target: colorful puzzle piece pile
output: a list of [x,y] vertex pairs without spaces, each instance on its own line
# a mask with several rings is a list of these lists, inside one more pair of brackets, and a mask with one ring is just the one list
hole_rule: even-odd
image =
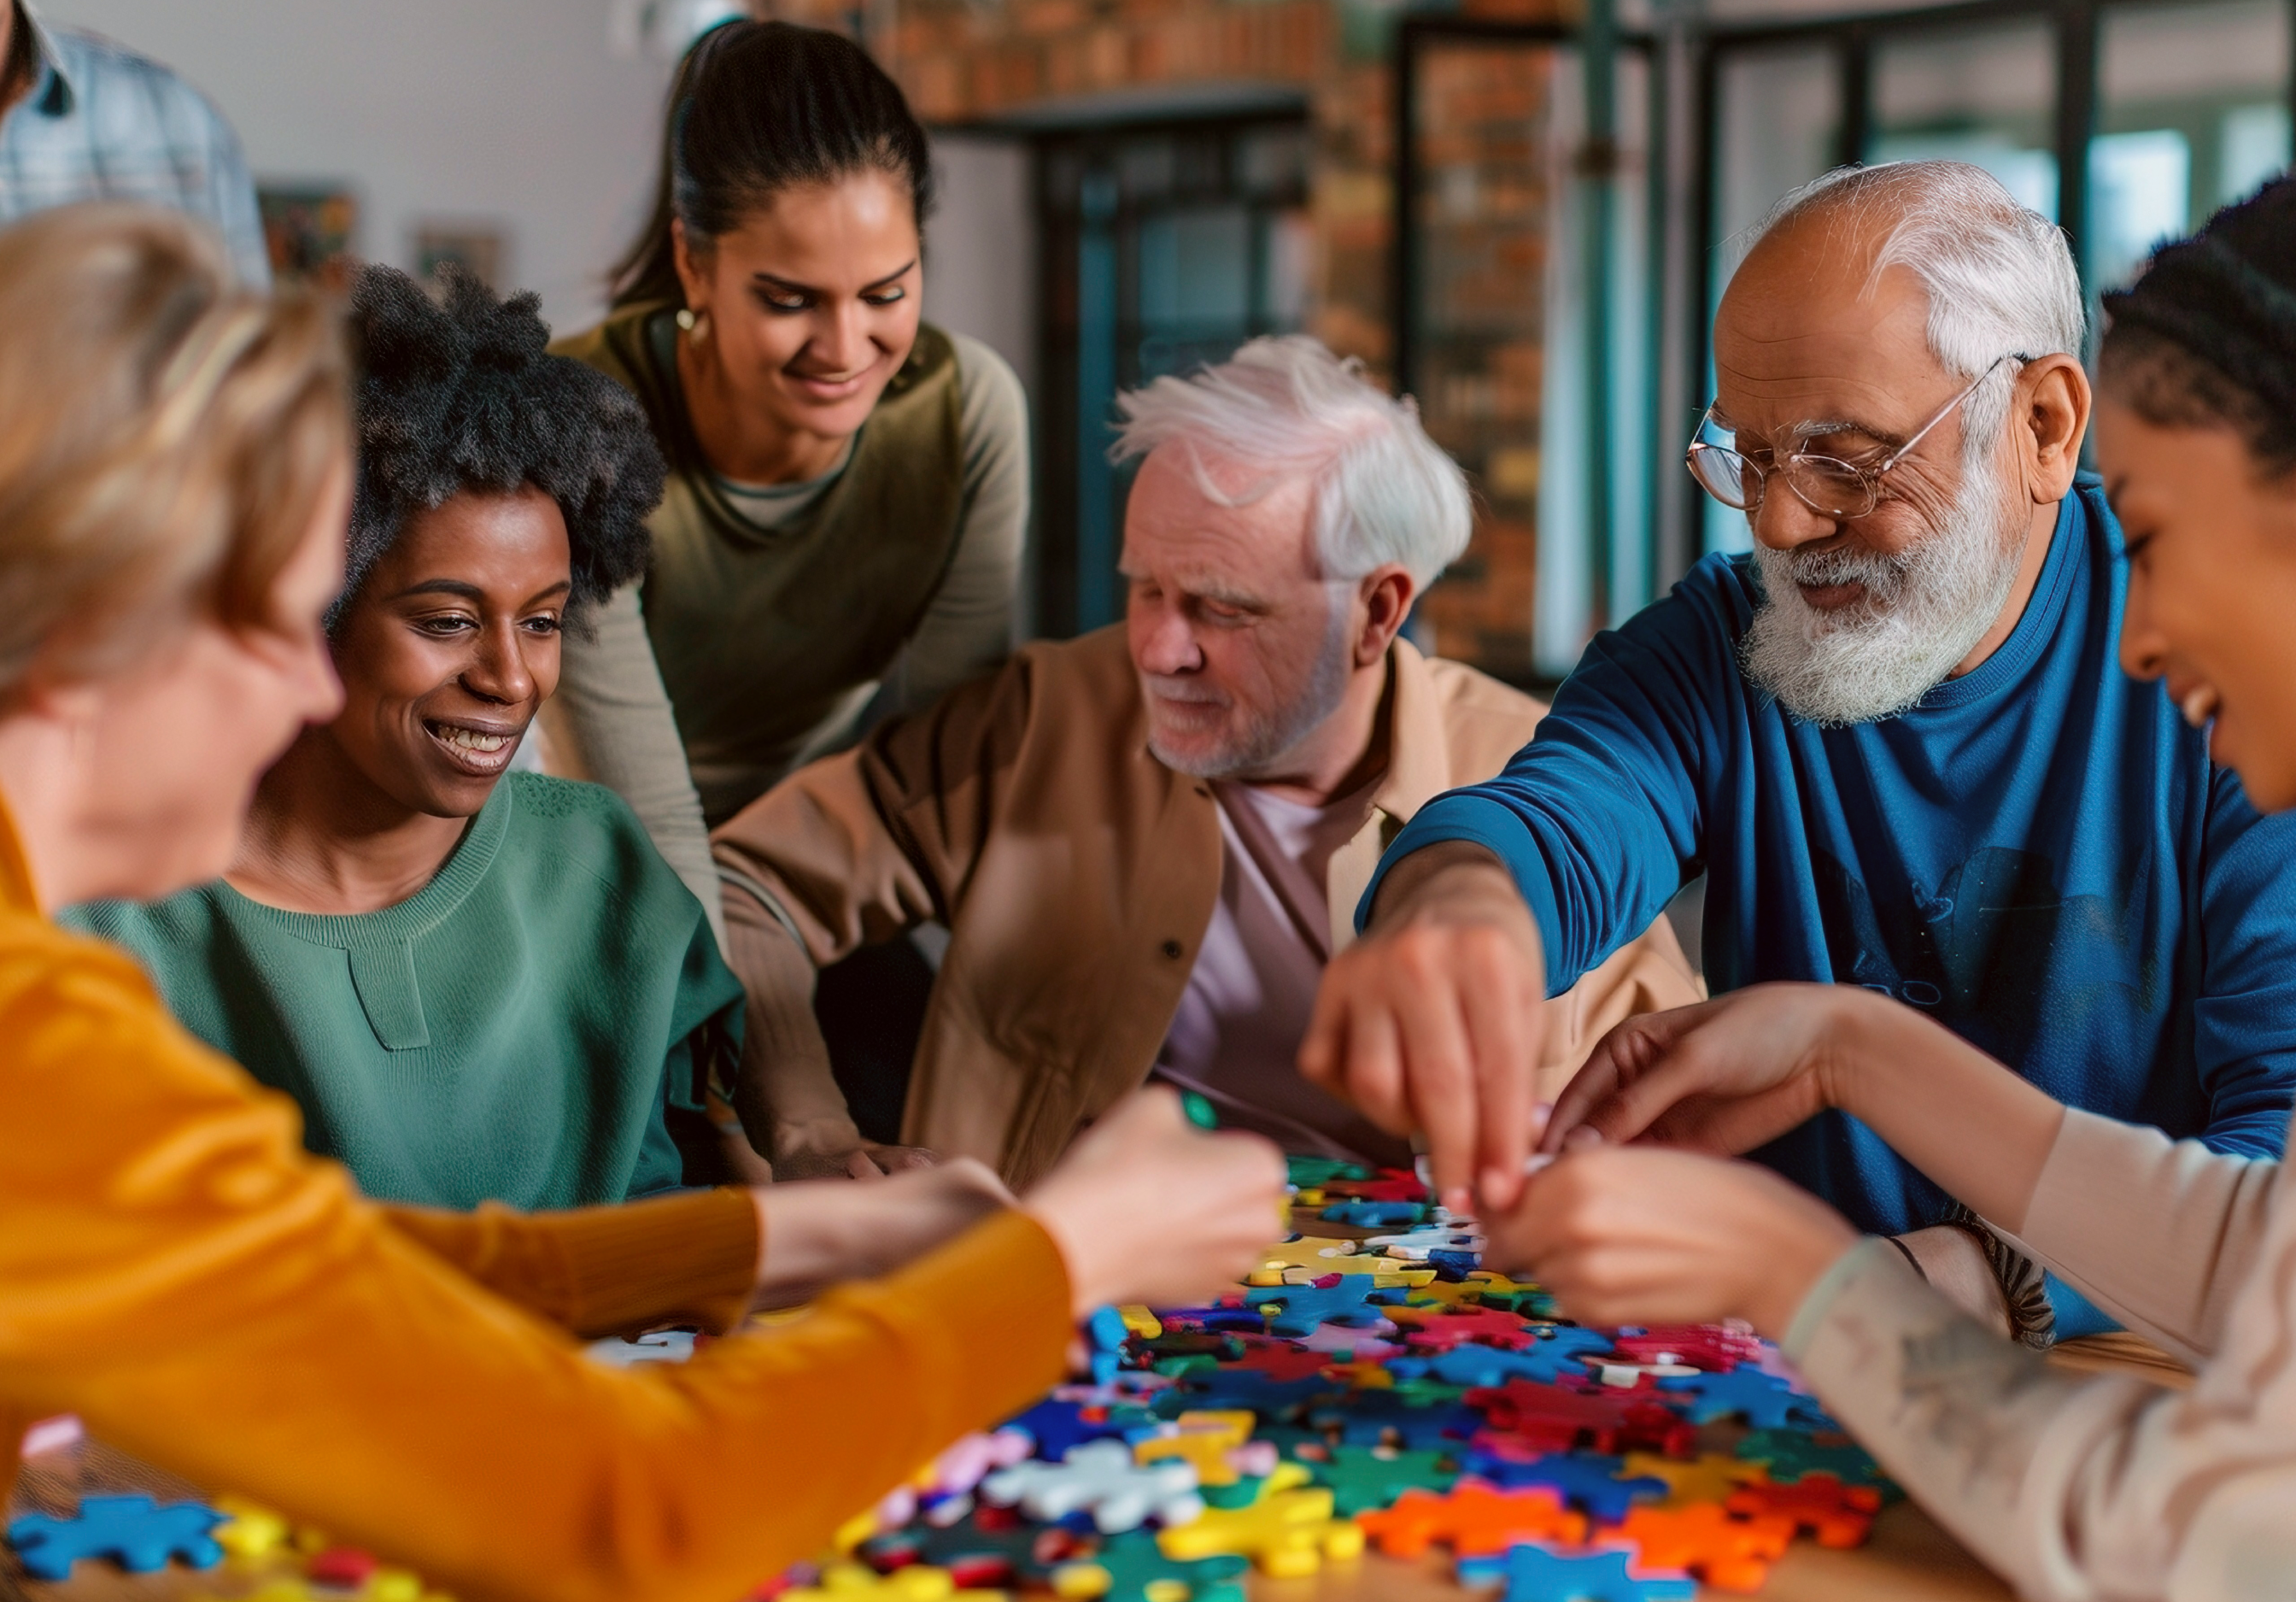
[[1062,1387],[994,1434],[961,1444],[912,1482],[913,1515],[897,1496],[856,1524],[840,1554],[762,1590],[793,1602],[928,1602],[983,1590],[1050,1592],[1073,1602],[1241,1602],[1240,1574],[1305,1575],[1373,1547],[1398,1558],[1447,1553],[1465,1581],[1502,1584],[1506,1602],[1663,1602],[1709,1588],[1753,1590],[1796,1537],[1856,1545],[1890,1488],[1758,1339],[1742,1329],[1703,1326],[1597,1331],[1562,1322],[1540,1289],[1480,1269],[1472,1228],[1441,1211],[1411,1174],[1294,1159],[1298,1202],[1333,1225],[1412,1228],[1361,1240],[1310,1232],[1272,1245],[1237,1292],[1203,1308],[1111,1310],[1088,1328],[1094,1383]]

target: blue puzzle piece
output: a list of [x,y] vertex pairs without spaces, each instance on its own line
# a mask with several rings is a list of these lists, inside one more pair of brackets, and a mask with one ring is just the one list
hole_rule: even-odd
[[1469,1453],[1464,1463],[1465,1473],[1507,1489],[1542,1485],[1554,1489],[1566,1501],[1603,1523],[1623,1519],[1634,1501],[1664,1498],[1670,1490],[1666,1481],[1649,1475],[1617,1478],[1616,1471],[1623,1466],[1622,1458],[1594,1453],[1549,1454],[1526,1463],[1477,1450]]
[[1111,1305],[1096,1309],[1085,1323],[1085,1333],[1092,1346],[1089,1368],[1095,1384],[1111,1384],[1121,1367],[1128,1331],[1119,1311]]
[[1480,1265],[1480,1253],[1472,1251],[1443,1249],[1430,1250],[1426,1261],[1427,1266],[1435,1271],[1439,1279],[1453,1283],[1464,1282]]
[[1399,1360],[1390,1364],[1390,1370],[1404,1378],[1406,1363],[1448,1384],[1471,1387],[1501,1386],[1518,1376],[1550,1384],[1563,1379],[1585,1380],[1592,1371],[1578,1359],[1580,1354],[1609,1351],[1611,1343],[1608,1338],[1582,1328],[1557,1326],[1530,1346],[1518,1351],[1467,1343],[1428,1359]]
[[229,1520],[227,1516],[193,1501],[158,1507],[147,1494],[83,1497],[76,1517],[63,1520],[42,1514],[23,1515],[7,1524],[6,1535],[29,1573],[45,1581],[69,1579],[74,1562],[81,1557],[110,1557],[131,1573],[164,1569],[172,1558],[179,1558],[193,1568],[207,1569],[221,1562],[223,1551],[208,1532]]
[[[1382,1323],[1382,1307],[1403,1303],[1406,1293],[1405,1287],[1378,1288],[1372,1284],[1374,1275],[1325,1275],[1322,1283],[1247,1287],[1245,1303],[1267,1315],[1269,1332],[1293,1338],[1310,1337],[1323,1322],[1357,1327]],[[1267,1311],[1280,1303],[1280,1310]]]
[[1475,1409],[1457,1405],[1414,1405],[1390,1392],[1370,1391],[1350,1394],[1345,1405],[1313,1414],[1311,1421],[1323,1425],[1337,1425],[1346,1443],[1370,1447],[1382,1444],[1390,1434],[1409,1450],[1456,1450],[1482,1426],[1482,1417]]
[[1472,1585],[1504,1581],[1505,1602],[1693,1602],[1698,1589],[1688,1576],[1675,1571],[1652,1571],[1638,1576],[1629,1573],[1630,1552],[1614,1549],[1595,1553],[1563,1555],[1538,1543],[1515,1544],[1501,1556],[1460,1558],[1456,1565],[1460,1580]]
[[1762,1429],[1831,1429],[1835,1427],[1813,1400],[1794,1391],[1785,1380],[1743,1364],[1730,1371],[1660,1378],[1660,1390],[1690,1398],[1686,1411],[1693,1422],[1702,1424],[1742,1413],[1751,1425]]
[[1091,1441],[1120,1436],[1123,1429],[1114,1423],[1094,1423],[1081,1418],[1082,1409],[1078,1404],[1049,1400],[1041,1401],[1007,1422],[1007,1426],[1026,1432],[1035,1443],[1036,1455],[1050,1461],[1060,1462],[1070,1449]]
[[1426,1218],[1428,1212],[1426,1204],[1357,1200],[1347,1200],[1327,1206],[1320,1215],[1323,1220],[1359,1228],[1384,1228],[1417,1225]]
[[1292,1381],[1280,1381],[1263,1372],[1237,1366],[1195,1371],[1183,1376],[1180,1384],[1156,1393],[1152,1405],[1157,1417],[1168,1419],[1186,1411],[1249,1409],[1265,1419],[1288,1419],[1312,1402],[1333,1393],[1334,1384],[1313,1376]]

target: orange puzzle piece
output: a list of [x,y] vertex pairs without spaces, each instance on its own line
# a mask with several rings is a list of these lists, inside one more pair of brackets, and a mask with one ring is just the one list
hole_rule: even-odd
[[1761,1465],[1717,1453],[1706,1453],[1686,1462],[1650,1452],[1628,1451],[1620,1477],[1651,1476],[1664,1480],[1670,1489],[1660,1506],[1672,1508],[1704,1503],[1721,1504],[1739,1487],[1768,1478]]
[[1505,1491],[1477,1480],[1464,1480],[1446,1494],[1416,1488],[1407,1491],[1386,1510],[1358,1515],[1357,1521],[1384,1554],[1402,1558],[1416,1557],[1438,1541],[1448,1545],[1460,1557],[1499,1554],[1522,1540],[1538,1539],[1574,1546],[1584,1542],[1587,1525],[1585,1515],[1565,1508],[1560,1492],[1543,1485]]
[[1689,1570],[1706,1584],[1730,1591],[1757,1591],[1766,1581],[1771,1563],[1784,1554],[1797,1530],[1792,1517],[1765,1514],[1742,1518],[1732,1516],[1719,1504],[1704,1503],[1677,1508],[1635,1507],[1620,1524],[1602,1532],[1603,1540],[1614,1536],[1636,1544],[1642,1565]]
[[1820,1546],[1844,1549],[1862,1544],[1870,1530],[1873,1517],[1882,1504],[1878,1488],[1844,1485],[1835,1475],[1815,1473],[1792,1483],[1760,1482],[1745,1485],[1732,1492],[1724,1505],[1730,1512],[1749,1515],[1773,1515],[1792,1519],[1798,1526],[1810,1530]]

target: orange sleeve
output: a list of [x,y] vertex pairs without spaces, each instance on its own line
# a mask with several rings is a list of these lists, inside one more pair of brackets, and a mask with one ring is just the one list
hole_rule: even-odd
[[[82,942],[26,941],[17,926],[0,943],[0,1414],[78,1413],[97,1435],[203,1486],[255,1496],[474,1598],[723,1601],[821,1546],[829,1532],[957,1435],[1015,1412],[1057,1379],[1070,1329],[1065,1274],[1051,1240],[1025,1215],[1005,1212],[897,1275],[832,1292],[797,1321],[717,1343],[690,1364],[615,1369],[587,1362],[570,1335],[453,1266],[457,1257],[545,1304],[583,1320],[580,1260],[590,1227],[487,1220],[449,1242],[359,1197],[342,1169],[303,1152],[295,1109],[176,1029],[131,963]],[[690,1201],[662,1205],[656,1219],[684,1219]],[[593,1261],[641,1244],[634,1231]]]
[[586,1339],[687,1322],[720,1333],[739,1323],[748,1306],[760,1256],[758,1209],[747,1190],[728,1187],[608,1206],[529,1215],[490,1202],[470,1212],[391,1205],[382,1208],[389,1225],[488,1288]]

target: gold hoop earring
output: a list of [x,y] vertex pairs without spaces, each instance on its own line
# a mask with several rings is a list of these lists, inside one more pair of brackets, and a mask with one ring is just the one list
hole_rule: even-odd
[[706,340],[709,331],[709,319],[706,313],[698,316],[690,308],[682,308],[676,313],[675,323],[694,342],[698,344]]

